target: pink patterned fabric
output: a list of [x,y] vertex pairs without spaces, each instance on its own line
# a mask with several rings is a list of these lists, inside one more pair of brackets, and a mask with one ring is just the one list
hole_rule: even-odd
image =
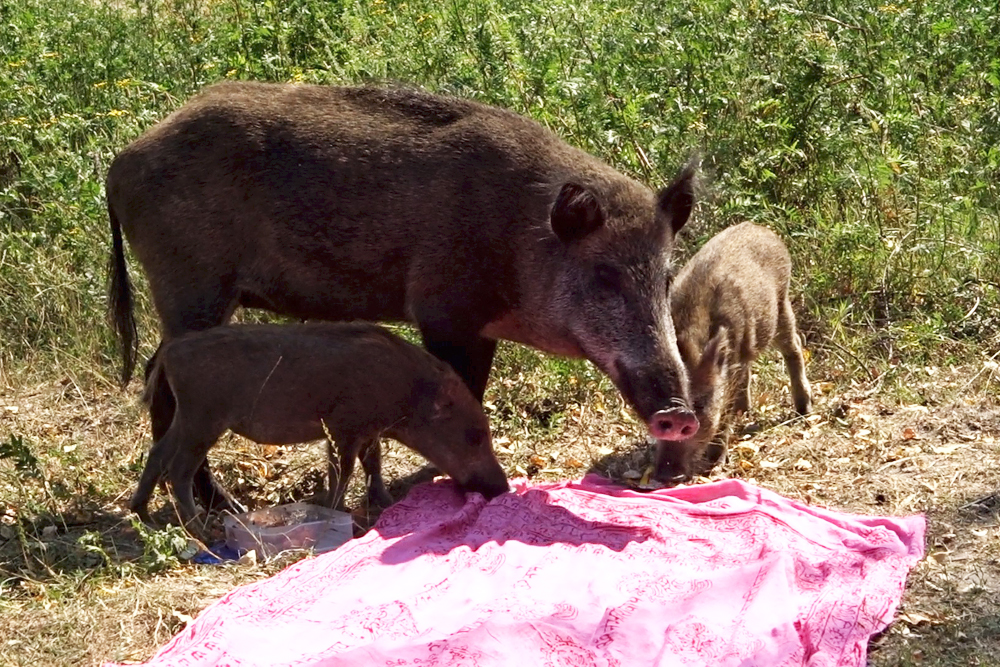
[[149,666],[470,667],[600,667],[644,665],[766,666],[801,665],[821,667],[864,664],[868,639],[891,621],[909,569],[923,556],[924,517],[889,518],[849,515],[807,506],[735,480],[639,494],[590,475],[578,483],[536,484],[516,483],[517,491],[486,502],[477,494],[464,499],[448,482],[421,485],[383,515],[373,531],[326,555],[298,562],[272,578],[234,590],[207,609],[158,653]]

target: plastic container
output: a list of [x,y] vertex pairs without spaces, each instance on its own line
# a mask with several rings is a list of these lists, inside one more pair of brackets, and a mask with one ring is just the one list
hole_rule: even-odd
[[317,554],[335,549],[353,537],[353,520],[350,514],[307,503],[293,503],[285,505],[270,507],[236,515],[228,514],[223,518],[227,546],[241,553],[254,549],[259,556],[271,557],[283,551],[297,549],[313,549]]

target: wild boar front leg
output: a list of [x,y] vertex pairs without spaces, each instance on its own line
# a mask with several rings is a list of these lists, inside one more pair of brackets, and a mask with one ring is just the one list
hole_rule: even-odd
[[367,478],[368,490],[368,500],[369,506],[376,505],[383,508],[390,506],[393,502],[393,498],[386,489],[381,471],[381,444],[380,439],[375,437],[364,446],[361,453],[361,462]]
[[345,510],[344,495],[355,465],[355,461],[367,441],[354,435],[348,435],[341,433],[334,433],[333,442],[327,440],[328,464],[328,490],[324,505],[334,509]]
[[475,285],[469,284],[461,303],[440,304],[431,299],[417,299],[413,314],[421,334],[425,348],[434,356],[449,364],[463,380],[477,401],[482,402],[489,376],[497,344],[495,340],[480,336],[478,332],[487,324],[488,320],[477,322],[470,321],[471,313],[477,312],[481,302]]
[[728,446],[732,431],[732,413],[723,416],[714,439],[706,445],[701,459],[698,463],[696,474],[706,476],[720,463],[725,463],[727,459]]
[[749,412],[751,403],[750,398],[750,382],[751,372],[750,363],[739,364],[732,375],[733,379],[732,390],[733,397],[730,410],[736,414],[743,414]]

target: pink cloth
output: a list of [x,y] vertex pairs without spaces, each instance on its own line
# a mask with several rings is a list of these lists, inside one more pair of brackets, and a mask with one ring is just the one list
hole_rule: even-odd
[[525,667],[669,665],[753,666],[806,665],[813,667],[864,664],[868,639],[891,621],[909,570],[923,555],[924,517],[889,518],[849,515],[807,506],[735,480],[642,494],[625,490],[590,474],[581,483],[517,484],[518,490],[487,503],[477,494],[463,499],[447,481],[415,487],[406,499],[386,511],[372,531],[335,551],[296,563],[270,579],[236,589],[208,608],[158,653],[149,666]]

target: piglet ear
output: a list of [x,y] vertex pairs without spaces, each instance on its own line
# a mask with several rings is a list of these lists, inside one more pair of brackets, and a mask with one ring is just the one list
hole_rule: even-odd
[[429,411],[434,414],[437,410],[437,404],[439,399],[441,384],[438,380],[424,377],[418,377],[415,381],[411,390],[412,396],[411,400],[414,406],[419,406],[421,412]]
[[700,371],[714,374],[719,374],[725,370],[729,350],[727,336],[727,328],[721,327],[708,342],[703,352],[699,366]]
[[557,237],[565,244],[577,243],[604,225],[605,219],[603,208],[594,193],[583,186],[573,183],[566,183],[562,187],[553,205],[550,215],[550,224]]
[[440,382],[438,386],[434,401],[432,414],[433,418],[440,418],[450,412],[452,407],[457,401],[462,391],[467,391],[461,379],[455,373],[447,373]]
[[657,220],[660,225],[671,230],[672,235],[676,235],[689,219],[695,203],[695,192],[697,176],[697,159],[692,159],[677,176],[672,183],[659,192],[657,199]]

